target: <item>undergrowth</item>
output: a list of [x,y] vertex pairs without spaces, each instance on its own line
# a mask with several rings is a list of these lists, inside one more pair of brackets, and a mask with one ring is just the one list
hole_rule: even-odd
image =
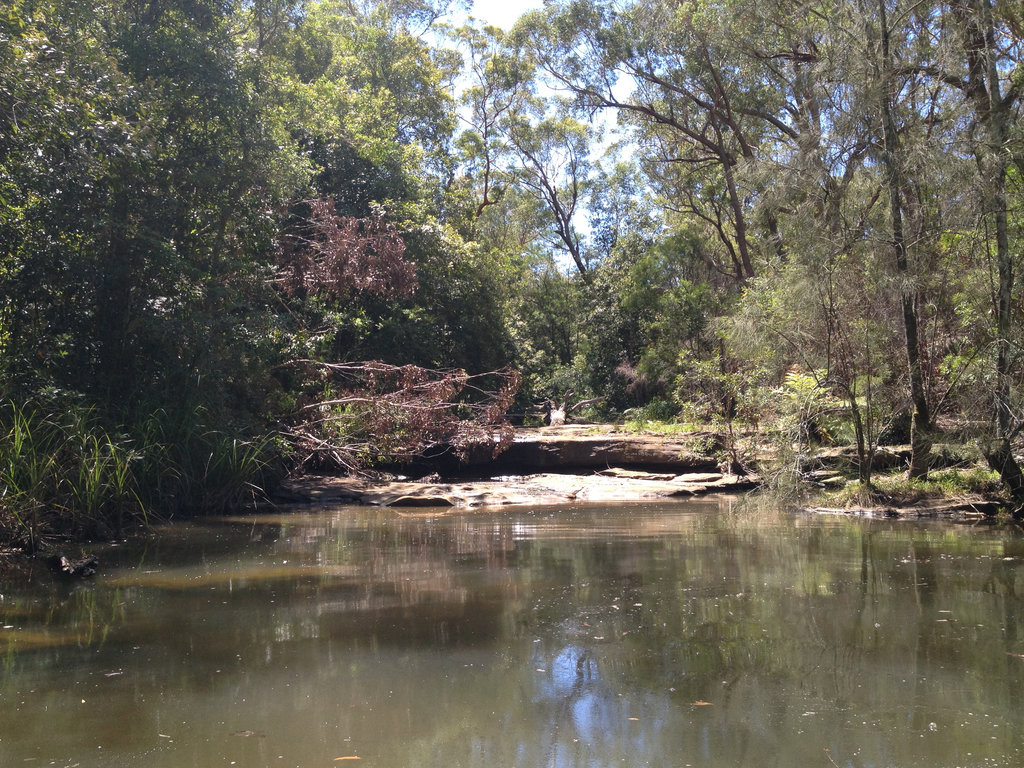
[[841,507],[866,506],[882,504],[907,505],[934,499],[954,499],[960,497],[981,495],[992,497],[1002,494],[1002,486],[998,473],[980,465],[972,467],[936,470],[930,473],[927,479],[908,479],[905,472],[890,474],[875,474],[870,488],[858,481],[850,481],[843,487],[825,494],[824,499],[830,505]]
[[707,425],[703,425],[691,423],[682,423],[668,422],[653,420],[637,419],[623,421],[622,428],[626,432],[650,433],[668,436],[677,435],[685,435],[703,431],[707,429]]
[[79,406],[61,407],[0,401],[0,544],[12,545],[33,553],[60,539],[110,538],[122,534],[126,529],[147,525],[151,516],[190,515],[223,511],[253,498],[272,476],[279,449],[270,439],[252,440],[203,427],[203,410],[193,408],[174,417],[162,411],[152,414],[132,431],[110,429],[93,410]]
[[624,420],[617,425],[617,429],[628,433],[644,433],[668,436],[683,435],[709,431],[713,428],[706,423],[648,418],[642,413],[635,413],[631,411],[626,411]]

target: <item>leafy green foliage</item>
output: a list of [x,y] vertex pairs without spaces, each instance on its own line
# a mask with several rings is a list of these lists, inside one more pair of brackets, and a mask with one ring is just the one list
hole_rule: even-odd
[[[200,0],[95,6],[60,0],[13,5],[0,16],[0,113],[0,362],[3,395],[23,404],[51,391],[61,392],[47,418],[26,418],[40,438],[27,442],[11,427],[12,465],[5,509],[39,509],[54,530],[94,520],[96,531],[119,529],[124,497],[143,508],[156,500],[163,514],[223,510],[264,488],[281,469],[282,447],[271,428],[318,386],[282,364],[294,357],[382,356],[493,368],[505,363],[499,305],[489,299],[499,282],[489,261],[478,257],[443,217],[451,204],[441,182],[452,174],[450,144],[455,118],[446,82],[454,70],[451,56],[429,47],[413,30],[413,21],[433,19],[425,4],[383,4],[358,11],[329,3],[210,3]],[[92,413],[76,439],[78,458],[72,458],[61,413]]]
[[[856,442],[865,483],[878,441],[909,419],[916,447],[928,450],[917,429],[929,420],[980,440],[1010,480],[1022,388],[1014,272],[1021,241],[1021,19],[1013,4],[951,0],[807,3],[743,0],[553,2],[525,16],[512,31],[439,25],[448,4],[403,0],[343,3],[332,0],[169,0],[151,3],[26,0],[0,8],[0,395],[11,403],[5,434],[7,521],[32,542],[40,520],[60,531],[60,509],[77,516],[79,529],[114,530],[159,502],[175,512],[225,509],[285,467],[286,450],[275,429],[342,395],[323,367],[376,359],[399,370],[447,371],[435,384],[462,381],[453,371],[523,371],[518,407],[525,415],[539,400],[592,399],[600,415],[710,420],[719,429],[762,428],[790,447],[827,435]],[[363,387],[383,410],[338,403],[329,443],[352,441],[348,457],[393,455],[428,440],[397,387]],[[472,395],[441,400],[472,412]]]
[[145,509],[137,494],[134,466],[139,456],[124,436],[112,436],[99,425],[94,413],[74,407],[49,412],[8,401],[0,405],[0,528],[5,538],[19,543],[32,551],[37,551],[48,536],[68,533],[91,536],[119,533],[125,525],[145,516]]

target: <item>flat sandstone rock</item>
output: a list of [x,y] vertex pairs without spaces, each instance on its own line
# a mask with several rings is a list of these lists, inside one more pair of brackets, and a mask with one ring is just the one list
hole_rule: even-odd
[[362,478],[310,477],[290,481],[278,495],[280,501],[311,504],[354,503],[399,507],[481,507],[530,504],[555,504],[579,501],[613,502],[691,496],[720,490],[738,490],[754,487],[756,479],[724,475],[717,471],[717,461],[708,451],[707,444],[720,438],[711,433],[688,433],[672,437],[611,432],[590,427],[567,426],[556,428],[519,429],[511,446],[495,458],[487,445],[482,447],[479,456],[469,456],[464,464],[448,471],[483,471],[497,478],[464,482],[375,482]]
[[616,473],[583,475],[553,474],[538,474],[498,479],[463,482],[374,482],[362,479],[325,477],[303,478],[289,484],[283,495],[283,500],[301,503],[345,502],[398,507],[480,507],[531,504],[553,504],[577,501],[625,501],[690,496],[721,490],[736,490],[753,487],[754,482],[747,478],[708,473],[665,477],[661,475],[636,477],[631,473],[624,477]]

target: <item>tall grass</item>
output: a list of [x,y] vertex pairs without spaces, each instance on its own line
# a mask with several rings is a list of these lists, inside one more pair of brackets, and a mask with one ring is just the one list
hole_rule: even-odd
[[203,426],[207,415],[201,408],[184,409],[174,414],[161,410],[147,416],[134,430],[109,431],[93,411],[79,406],[43,408],[39,405],[0,401],[0,544],[12,544],[36,553],[49,540],[61,538],[107,538],[121,534],[128,528],[147,524],[152,514],[165,518],[225,511],[255,499],[275,473],[279,451],[270,439],[250,440]]
[[39,518],[46,492],[53,486],[54,459],[48,445],[43,444],[43,429],[35,429],[37,417],[9,404],[0,415],[5,433],[0,441],[0,512],[0,529],[5,539],[24,540],[28,547],[34,549],[38,540]]
[[193,515],[222,512],[250,502],[261,496],[278,474],[280,450],[271,437],[248,438],[206,426],[210,420],[204,407],[192,407],[172,412],[161,408],[153,412],[141,424],[139,442],[145,446],[136,473],[140,483],[140,491],[151,507],[160,509],[169,514]]
[[113,437],[100,428],[91,410],[77,408],[58,413],[8,401],[0,405],[0,536],[31,551],[38,551],[43,536],[107,536],[118,533],[129,520],[145,519],[145,511],[135,493],[131,467],[137,455],[126,446],[123,439]]

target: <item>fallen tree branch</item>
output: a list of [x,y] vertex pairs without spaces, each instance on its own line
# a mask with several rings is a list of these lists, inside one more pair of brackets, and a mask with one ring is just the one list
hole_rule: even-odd
[[484,448],[496,455],[512,443],[513,429],[506,416],[521,380],[519,372],[509,368],[472,375],[461,369],[428,369],[412,365],[398,366],[376,361],[333,363],[298,359],[288,365],[303,369],[322,395],[298,406],[285,431],[295,450],[297,469],[341,469],[353,472],[375,464],[409,462],[433,450],[452,451],[463,460],[473,449]]

